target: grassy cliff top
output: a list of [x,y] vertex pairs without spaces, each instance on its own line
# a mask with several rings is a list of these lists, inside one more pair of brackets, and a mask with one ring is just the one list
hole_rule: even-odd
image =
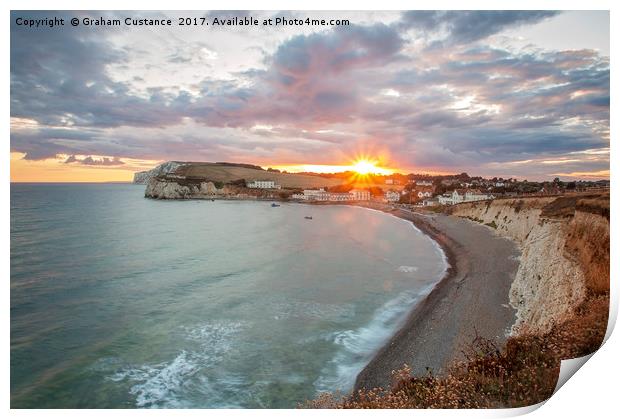
[[274,172],[263,170],[247,165],[242,165],[222,163],[208,163],[190,162],[176,169],[174,174],[192,178],[203,178],[208,181],[228,183],[241,179],[248,181],[259,180],[273,180],[284,188],[308,188],[329,187],[338,185],[343,182],[339,179],[331,179],[318,176]]

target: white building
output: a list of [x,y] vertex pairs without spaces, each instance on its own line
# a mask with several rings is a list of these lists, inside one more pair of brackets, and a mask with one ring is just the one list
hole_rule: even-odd
[[398,192],[392,191],[387,191],[385,194],[385,198],[387,202],[399,202],[400,198],[400,194]]
[[311,201],[330,201],[334,202],[349,201],[363,201],[370,200],[370,192],[364,190],[354,189],[349,192],[339,193],[328,192],[322,189],[316,190],[308,189],[310,190],[304,190],[302,194],[296,194],[292,195],[292,199],[297,199]]
[[422,204],[424,205],[422,206],[436,206],[440,203],[438,198],[433,198],[429,199],[425,199]]
[[348,192],[353,195],[353,200],[360,201],[366,201],[370,200],[371,196],[370,192],[366,190],[358,189],[352,189],[352,190]]
[[303,194],[294,194],[292,199],[297,199],[309,201],[337,201],[344,200],[344,196],[335,196],[335,194],[330,193],[321,188],[322,189],[309,189],[303,190]]
[[461,190],[457,189],[451,192],[449,192],[437,197],[440,204],[445,205],[452,205],[457,204],[463,202],[470,202],[490,199],[494,199],[494,195],[484,194],[477,190]]
[[444,205],[453,205],[457,203],[462,202],[463,196],[461,196],[456,190],[451,193],[450,192],[444,193],[444,194],[437,197],[438,199],[439,204]]
[[468,202],[473,201],[478,201],[482,200],[493,199],[494,197],[493,195],[489,194],[485,194],[481,192],[478,190],[468,190],[467,192],[466,190],[464,201]]
[[276,184],[275,181],[271,180],[254,180],[250,182],[248,182],[246,186],[249,188],[264,189],[281,189],[281,186]]
[[325,190],[321,188],[322,189],[312,189],[304,190],[302,195],[303,197],[302,199],[310,200],[311,199],[316,199],[321,195],[326,194]]
[[422,180],[420,180],[415,182],[417,186],[422,186],[429,187],[433,186],[432,181]]
[[328,200],[331,201],[336,202],[345,201],[349,201],[353,200],[353,195],[349,193],[329,193]]

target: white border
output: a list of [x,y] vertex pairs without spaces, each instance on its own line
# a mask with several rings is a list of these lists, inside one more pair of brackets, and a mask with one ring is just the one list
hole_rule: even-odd
[[[26,1],[4,0],[2,42],[5,57],[3,69],[3,124],[9,149],[10,71],[8,61],[10,46],[10,10],[42,9],[71,10],[204,10],[209,9],[244,10],[339,10],[480,9],[522,10],[526,9],[545,10],[611,10],[611,52],[619,35],[618,31],[620,3],[606,0],[590,0],[581,2],[573,0],[524,0],[518,1],[476,0],[467,2],[456,0],[436,0],[424,2],[417,2],[398,0],[383,0],[377,3],[333,0],[320,0],[301,2],[274,0],[255,2],[244,0],[211,1],[177,0],[173,2],[117,0],[93,0],[85,8],[85,2],[76,0],[36,1]],[[560,417],[564,418],[609,417],[612,411],[617,414],[617,378],[620,377],[617,356],[620,346],[617,331],[573,378],[568,381],[547,403],[529,415],[533,418]],[[86,412],[77,410],[12,410],[9,415],[29,418],[42,416],[64,418],[91,416],[95,418],[102,418],[111,416],[168,418],[173,417],[256,417],[260,418],[287,417],[293,414],[303,417],[330,416],[349,417],[409,417],[413,415],[424,417],[459,418],[512,416],[524,413],[532,409],[514,410],[458,411],[369,411],[257,410],[217,411],[213,410],[151,411],[147,410],[119,411],[90,410]],[[1,365],[3,410],[8,411],[10,400],[10,346],[9,342],[10,324],[9,316],[10,298],[8,290],[10,258],[9,175],[10,156],[8,150],[4,157],[5,164],[0,165],[2,175],[7,181],[0,183],[3,221],[2,226],[2,277],[6,281],[3,296],[3,357],[5,361]],[[618,310],[618,281],[617,277],[619,254],[615,241],[615,228],[613,223],[611,255],[612,300],[610,317],[615,320]],[[612,184],[617,180],[617,161],[612,147],[610,164]],[[611,55],[611,91],[615,91],[615,54]],[[616,127],[615,98],[612,94],[611,103],[612,111],[610,125]],[[617,207],[617,196],[612,193],[612,209]]]

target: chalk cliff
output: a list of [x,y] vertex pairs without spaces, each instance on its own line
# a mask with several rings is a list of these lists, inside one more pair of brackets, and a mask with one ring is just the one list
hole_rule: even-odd
[[588,293],[604,292],[608,288],[609,268],[609,195],[605,197],[576,197],[509,199],[459,204],[451,209],[452,214],[485,224],[494,229],[500,235],[511,238],[521,247],[522,252],[519,269],[510,291],[510,303],[517,311],[517,320],[512,333],[534,332],[541,333],[549,331],[553,325],[565,320],[585,298]]
[[146,184],[153,178],[157,176],[174,174],[177,169],[185,165],[185,163],[174,161],[170,161],[163,163],[152,169],[147,171],[138,172],[134,174],[133,183],[138,184]]
[[226,185],[221,188],[217,188],[213,182],[199,180],[195,181],[186,179],[176,179],[163,176],[157,176],[151,178],[148,182],[145,191],[145,197],[159,199],[195,199],[217,197],[232,196],[238,192],[236,188]]

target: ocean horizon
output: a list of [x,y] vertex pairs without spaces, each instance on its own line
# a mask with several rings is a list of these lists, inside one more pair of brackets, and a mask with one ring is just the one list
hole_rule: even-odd
[[272,208],[269,202],[200,200],[164,201],[144,199],[144,186],[121,183],[47,184],[11,183],[11,407],[16,408],[292,408],[324,391],[350,391],[357,375],[379,348],[394,334],[414,305],[442,278],[448,265],[440,248],[410,222],[378,211],[350,206],[316,206],[291,203]]

